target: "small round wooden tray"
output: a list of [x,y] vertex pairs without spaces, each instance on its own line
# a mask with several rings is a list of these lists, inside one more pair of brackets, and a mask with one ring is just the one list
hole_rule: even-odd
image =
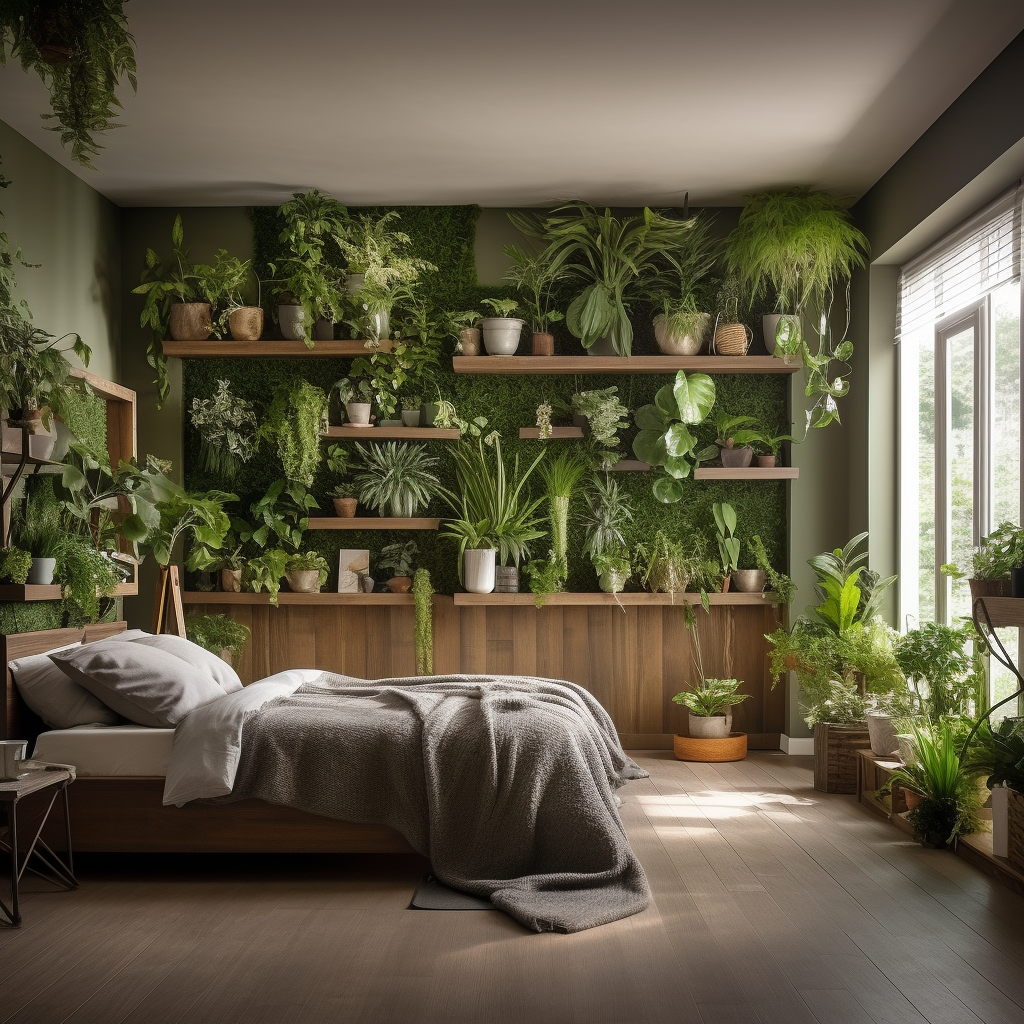
[[724,762],[741,760],[745,758],[747,751],[747,735],[742,732],[732,732],[728,737],[716,738],[695,738],[674,734],[674,752],[677,759],[685,761],[702,762]]

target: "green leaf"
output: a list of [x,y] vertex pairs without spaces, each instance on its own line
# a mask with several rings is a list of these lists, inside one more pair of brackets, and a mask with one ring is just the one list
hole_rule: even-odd
[[707,374],[694,374],[687,378],[685,372],[680,370],[677,375],[673,390],[679,417],[684,423],[695,424],[702,422],[710,412],[715,402],[716,392],[714,381]]
[[679,409],[674,395],[672,385],[664,385],[656,394],[654,404],[667,420],[672,420],[678,417],[679,413]]
[[655,497],[660,501],[667,504],[672,504],[680,501],[683,495],[683,487],[679,481],[668,476],[660,476],[653,485],[652,490]]
[[62,476],[62,483],[65,488],[71,491],[76,492],[80,491],[87,483],[87,479],[84,474],[73,465],[67,464],[64,468]]
[[665,432],[665,445],[667,453],[670,457],[682,457],[690,454],[695,446],[696,440],[684,423],[675,423]]
[[633,441],[633,450],[638,459],[648,463],[653,466],[662,466],[669,457],[665,442],[665,434],[660,430],[641,430]]
[[637,427],[643,430],[656,430],[663,433],[668,424],[668,420],[658,407],[654,405],[644,405],[637,410],[634,418]]
[[149,533],[149,529],[141,517],[136,513],[125,518],[121,525],[121,532],[126,539],[135,544],[143,542]]
[[690,476],[691,464],[685,457],[675,457],[669,456],[664,462],[663,467],[668,474],[677,479],[682,479]]

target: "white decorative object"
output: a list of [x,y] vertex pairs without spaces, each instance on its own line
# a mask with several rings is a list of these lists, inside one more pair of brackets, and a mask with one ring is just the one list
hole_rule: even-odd
[[359,576],[369,574],[369,550],[361,549],[341,549],[339,556],[338,593],[360,593]]
[[491,548],[479,549],[467,548],[464,554],[464,569],[463,576],[465,589],[470,593],[487,594],[493,592],[495,584],[495,569],[496,549]]
[[514,355],[518,348],[522,329],[525,324],[524,320],[518,318],[504,317],[494,317],[482,319],[482,328],[484,344],[489,355]]
[[29,574],[27,581],[28,585],[51,585],[53,582],[53,578],[56,562],[56,558],[33,557]]

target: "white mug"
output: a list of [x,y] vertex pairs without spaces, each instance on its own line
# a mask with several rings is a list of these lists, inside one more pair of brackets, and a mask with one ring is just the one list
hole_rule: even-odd
[[19,775],[20,762],[24,760],[27,747],[27,741],[21,740],[0,740],[0,781],[9,781],[17,779]]

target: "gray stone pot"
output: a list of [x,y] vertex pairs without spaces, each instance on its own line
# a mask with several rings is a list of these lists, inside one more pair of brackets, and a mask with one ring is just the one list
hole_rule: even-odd
[[891,716],[880,712],[867,712],[867,719],[868,730],[872,752],[877,756],[899,755],[899,742],[896,730]]
[[301,305],[279,304],[277,308],[278,316],[282,337],[287,340],[305,340],[304,325],[305,312]]
[[688,717],[688,728],[689,736],[695,738],[726,738],[731,734],[732,718],[731,708],[726,714],[708,717],[694,715],[690,713]]
[[749,445],[736,448],[730,448],[722,447],[719,451],[723,468],[745,468],[750,466],[753,456],[753,449]]

